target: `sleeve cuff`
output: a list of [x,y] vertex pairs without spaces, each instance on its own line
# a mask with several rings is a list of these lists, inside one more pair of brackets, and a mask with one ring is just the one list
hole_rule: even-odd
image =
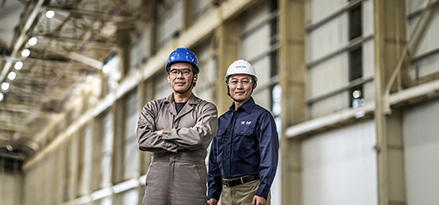
[[266,199],[267,199],[269,191],[268,189],[268,191],[264,189],[259,189],[261,190],[257,190],[256,195],[263,197]]

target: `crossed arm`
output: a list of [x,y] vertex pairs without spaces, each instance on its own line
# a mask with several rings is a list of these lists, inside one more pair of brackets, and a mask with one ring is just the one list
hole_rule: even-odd
[[[161,137],[163,134],[163,130],[157,130],[153,132],[155,133],[159,136]],[[192,128],[194,128],[199,127],[202,123],[202,121],[200,121],[196,123]],[[178,150],[183,150],[186,148],[182,147],[180,147],[179,145]]]
[[137,131],[137,136],[139,149],[143,151],[158,152],[178,152],[178,150],[188,149],[191,150],[207,147],[216,131],[217,121],[217,112],[216,108],[213,104],[209,103],[204,104],[201,108],[197,123],[191,127],[168,128],[156,130],[155,119],[157,118],[155,105],[148,103],[143,109],[138,122]]

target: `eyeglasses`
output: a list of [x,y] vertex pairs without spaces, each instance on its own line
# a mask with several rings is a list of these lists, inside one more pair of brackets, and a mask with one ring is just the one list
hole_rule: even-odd
[[250,79],[245,78],[240,81],[237,79],[229,79],[229,81],[228,81],[230,85],[237,86],[240,82],[241,84],[241,85],[245,86],[250,85],[253,81],[254,80]]
[[170,76],[175,77],[179,75],[180,73],[184,76],[186,77],[191,75],[190,74],[192,73],[192,70],[188,69],[174,69],[170,71],[169,74]]

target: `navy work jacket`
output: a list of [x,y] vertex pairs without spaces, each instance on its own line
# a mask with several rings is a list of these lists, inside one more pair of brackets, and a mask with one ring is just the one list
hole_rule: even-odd
[[235,112],[233,103],[228,111],[218,118],[217,132],[212,142],[209,158],[208,187],[209,185],[208,199],[214,198],[219,200],[222,189],[222,178],[227,179],[249,175],[259,174],[261,178],[259,187],[255,195],[267,198],[271,186],[274,179],[278,163],[278,157],[279,141],[276,126],[272,114],[267,110],[256,104],[252,98],[242,105]]

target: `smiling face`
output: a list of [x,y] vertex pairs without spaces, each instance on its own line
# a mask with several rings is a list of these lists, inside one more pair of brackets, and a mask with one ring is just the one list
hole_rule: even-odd
[[192,90],[193,86],[192,86],[194,82],[195,83],[197,75],[198,74],[194,74],[191,64],[182,62],[178,62],[173,64],[169,67],[168,80],[171,86],[175,92],[182,94]]
[[253,91],[256,87],[256,84],[250,76],[245,74],[236,74],[231,76],[230,76],[228,80],[227,85],[229,89],[229,93],[232,98],[235,102],[235,105],[237,102],[237,107],[238,107],[244,103],[250,98]]

